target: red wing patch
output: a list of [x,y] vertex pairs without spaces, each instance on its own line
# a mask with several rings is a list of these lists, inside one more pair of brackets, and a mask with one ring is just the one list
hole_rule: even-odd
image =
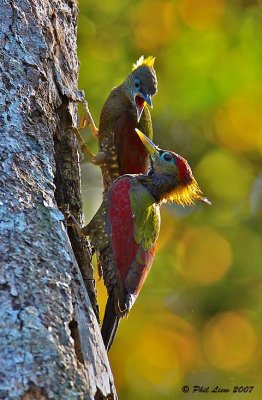
[[129,192],[131,184],[131,177],[123,177],[115,182],[109,192],[109,204],[107,216],[110,227],[111,240],[114,256],[117,274],[121,284],[122,288],[135,295],[138,294],[147,276],[154,259],[156,245],[150,251],[146,251],[138,244],[134,241],[134,220],[130,203],[130,199]]
[[109,196],[108,219],[110,226],[111,236],[111,240],[117,272],[121,283],[123,287],[130,266],[135,259],[139,246],[134,239],[134,220],[131,209],[129,192],[130,186],[130,177],[125,177],[115,182],[110,190]]
[[123,177],[116,181],[110,190],[109,206],[107,215],[110,226],[111,241],[113,250],[116,270],[122,289],[126,289],[130,293],[137,295],[142,287],[154,260],[156,245],[149,251],[145,251],[134,239],[134,220],[130,203],[130,199],[129,192],[132,178],[128,177]]
[[140,247],[137,254],[136,258],[130,267],[126,281],[126,288],[128,292],[133,294],[137,296],[139,293],[145,281],[154,260],[154,248],[150,251],[146,251]]

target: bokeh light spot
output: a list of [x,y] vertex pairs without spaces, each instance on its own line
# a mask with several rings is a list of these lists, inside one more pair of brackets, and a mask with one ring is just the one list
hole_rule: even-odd
[[[132,364],[135,364],[134,369],[136,369],[136,379],[138,379],[146,384],[150,383],[151,385],[164,387],[168,388],[172,387],[179,382],[181,378],[178,358],[174,348],[174,342],[172,332],[168,330],[160,329],[156,330],[154,326],[148,326],[147,329],[144,329],[136,344],[134,350],[130,356],[131,372],[132,370]],[[153,353],[155,357],[151,357]]]
[[179,272],[189,281],[200,284],[207,285],[211,284],[221,279],[229,268],[232,260],[232,252],[229,242],[222,236],[213,229],[208,227],[202,227],[194,229],[188,230],[182,238],[178,245]]
[[[261,62],[262,47],[261,0],[226,1],[206,0],[143,0],[132,2],[125,0],[102,2],[80,0],[80,11],[78,27],[78,53],[81,64],[78,88],[85,91],[90,110],[97,125],[102,107],[113,86],[119,85],[129,73],[134,62],[141,54],[157,56],[155,66],[159,84],[159,93],[153,98],[154,108],[151,112],[154,126],[154,141],[162,147],[172,149],[186,157],[203,192],[214,204],[210,207],[199,205],[190,208],[168,205],[161,208],[162,224],[155,260],[145,284],[128,318],[121,320],[115,341],[109,353],[110,362],[119,397],[126,400],[156,400],[182,398],[181,388],[184,383],[190,385],[197,381],[202,385],[219,384],[229,386],[244,384],[255,385],[254,394],[246,395],[261,399],[261,352],[249,333],[244,337],[245,328],[239,323],[219,323],[217,318],[209,330],[212,315],[220,316],[226,309],[231,311],[248,310],[257,325],[252,326],[245,313],[236,314],[248,325],[247,332],[261,325],[261,204],[261,107],[262,103]],[[101,203],[103,189],[100,168],[85,162],[82,169],[82,196],[87,223],[91,219]],[[235,357],[229,347],[235,338],[224,338],[225,332],[231,330],[239,343],[238,350],[246,356],[234,362],[241,371],[234,371],[230,357]],[[107,292],[102,278],[97,284],[101,321],[103,316]],[[97,154],[98,144],[87,127],[84,135],[93,152]],[[227,346],[219,345],[213,349],[215,334],[218,330]],[[210,227],[210,235],[195,232],[201,227]],[[220,257],[227,265],[221,270]],[[204,330],[204,352],[202,344],[203,326]],[[239,340],[237,329],[243,333]],[[192,236],[183,241],[191,231]],[[209,332],[213,339],[208,342]],[[246,343],[251,355],[249,359]],[[227,397],[233,397],[232,390]]]
[[157,244],[157,252],[158,252],[165,249],[165,247],[169,245],[170,243],[174,238],[176,233],[176,229],[178,224],[174,216],[170,215],[170,212],[164,207],[162,207],[161,212],[161,226],[164,226],[164,229],[160,229],[160,232]]
[[243,199],[248,198],[253,178],[252,172],[248,162],[240,159],[233,154],[228,153],[221,150],[216,150],[208,153],[201,161],[195,170],[195,173],[204,188],[206,193],[215,206],[216,201],[215,198],[231,203],[238,202],[243,202]]
[[219,142],[224,146],[236,152],[242,152],[262,149],[262,122],[261,118],[262,112],[262,85],[257,86],[249,89],[231,98],[223,108],[218,110],[215,118],[216,132]]
[[120,50],[116,39],[113,38],[113,35],[97,35],[96,39],[89,47],[89,53],[98,60],[107,62],[109,61],[111,62],[116,59],[120,57]]
[[128,380],[139,383],[140,390],[150,387],[158,391],[169,390],[174,390],[177,386],[181,384],[181,380],[184,373],[189,370],[198,359],[199,355],[199,344],[195,329],[189,323],[179,316],[172,314],[163,308],[158,317],[158,323],[153,323],[149,316],[146,326],[141,330],[134,330],[132,337],[132,351],[127,352],[127,359],[128,369],[126,372]]
[[225,312],[217,315],[208,322],[203,333],[203,348],[207,358],[215,367],[226,370],[235,370],[247,364],[251,359],[256,347],[256,334],[254,329],[251,325],[246,317],[236,312]]
[[142,2],[140,6],[136,10],[134,17],[134,23],[133,34],[135,42],[138,48],[148,51],[154,51],[165,44],[169,40],[176,29],[176,13],[174,3],[170,1],[162,0],[158,1],[148,1]]
[[192,28],[199,30],[204,30],[209,28],[216,24],[220,20],[224,13],[224,0],[182,0],[179,9],[182,20],[188,25]]

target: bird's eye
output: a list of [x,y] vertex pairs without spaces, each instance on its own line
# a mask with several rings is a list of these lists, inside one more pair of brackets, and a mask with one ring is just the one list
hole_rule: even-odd
[[139,79],[135,79],[135,86],[138,90],[140,87],[140,83]]
[[169,152],[165,152],[161,155],[161,159],[168,162],[173,162],[173,157]]

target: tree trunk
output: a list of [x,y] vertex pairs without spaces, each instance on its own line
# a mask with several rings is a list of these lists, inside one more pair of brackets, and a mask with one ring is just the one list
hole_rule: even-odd
[[[96,316],[97,310],[91,265],[89,245],[71,231],[69,238],[63,224],[63,216],[57,205],[67,205],[78,221],[82,223],[82,212],[80,196],[80,174],[75,139],[69,127],[77,125],[77,102],[81,96],[77,89],[78,63],[76,53],[76,29],[77,9],[76,0],[0,0],[0,205],[0,399],[21,399],[25,400],[48,399],[117,399],[107,356],[104,349]],[[87,289],[94,308],[94,312],[88,297]]]

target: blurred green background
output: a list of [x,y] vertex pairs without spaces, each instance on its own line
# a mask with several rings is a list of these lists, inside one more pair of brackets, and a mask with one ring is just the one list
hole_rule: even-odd
[[[262,213],[262,167],[261,163],[262,143],[262,0],[143,0],[139,1],[113,0],[108,1],[80,0],[78,35],[78,53],[81,62],[79,88],[84,89],[93,116],[98,126],[101,108],[112,87],[121,83],[130,71],[132,64],[141,54],[156,56],[155,67],[159,83],[159,93],[153,98],[154,106],[152,112],[155,142],[163,148],[172,149],[187,158],[204,193],[213,203],[212,207],[201,205],[184,209],[174,205],[162,207],[162,228],[155,262],[143,289],[128,319],[121,322],[116,340],[109,355],[120,399],[140,400],[216,398],[225,399],[262,399],[261,359],[262,281],[261,277],[262,251],[261,229]],[[82,166],[84,207],[87,221],[91,218],[101,202],[101,177],[99,169],[83,161]],[[227,394],[192,394],[192,385],[231,388]],[[233,386],[255,386],[251,394],[232,393]],[[102,311],[106,300],[106,294],[102,281],[97,283]],[[83,134],[92,150],[97,151],[97,144],[87,129]],[[182,385],[190,385],[189,395],[181,392]]]

